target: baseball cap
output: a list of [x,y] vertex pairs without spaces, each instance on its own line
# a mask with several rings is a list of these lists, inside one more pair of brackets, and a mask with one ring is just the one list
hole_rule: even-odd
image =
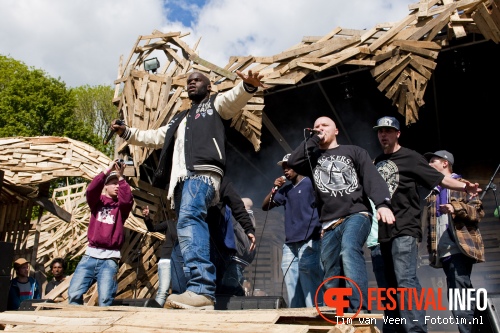
[[435,156],[442,158],[446,160],[451,164],[453,165],[454,163],[454,156],[449,152],[445,150],[440,150],[433,153],[431,152],[425,153],[424,156],[429,162],[431,158]]
[[115,178],[119,178],[117,172],[111,172],[107,177],[105,181],[105,185],[106,184],[112,179]]
[[276,164],[280,166],[285,162],[287,162],[289,158],[291,155],[292,154],[287,154],[282,158],[283,159]]
[[22,258],[18,258],[18,259],[14,261],[14,268],[16,269],[28,262],[26,259]]
[[378,130],[380,128],[387,127],[397,129],[395,130],[400,131],[400,126],[399,122],[396,118],[387,116],[385,116],[377,120],[377,125],[373,127],[374,130]]

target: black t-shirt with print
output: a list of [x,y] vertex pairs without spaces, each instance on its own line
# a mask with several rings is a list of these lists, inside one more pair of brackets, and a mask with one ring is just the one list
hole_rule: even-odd
[[420,224],[421,201],[417,186],[420,185],[430,191],[442,181],[444,175],[431,167],[423,156],[415,151],[401,146],[399,150],[391,154],[381,154],[375,160],[375,164],[379,172],[387,183],[391,194],[391,203],[396,220],[394,224],[390,225],[379,221],[379,242],[386,242],[395,237],[406,235],[413,236],[421,241],[422,237],[422,232]]

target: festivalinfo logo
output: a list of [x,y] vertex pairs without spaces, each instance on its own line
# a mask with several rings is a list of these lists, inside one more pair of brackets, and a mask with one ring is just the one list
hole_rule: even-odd
[[[436,289],[430,288],[422,288],[418,290],[415,288],[368,288],[367,303],[368,310],[394,310],[397,308],[401,310],[450,310],[470,310],[474,304],[477,310],[482,311],[486,310],[488,302],[487,290],[483,288],[474,289],[470,288],[465,289],[451,288],[447,290],[440,288]],[[315,301],[318,313],[326,320],[335,324],[350,322],[360,314],[363,301],[363,296],[359,287],[353,280],[343,276],[334,276],[324,280],[317,290]],[[324,290],[323,303],[328,307],[336,309],[336,321],[333,321],[323,314],[319,308],[317,298],[319,294],[319,290],[324,287],[325,283],[334,279],[346,280],[357,289],[357,293],[360,305],[356,313],[348,318],[343,318],[345,309],[349,307],[349,300],[353,293],[353,288],[348,287],[340,288],[328,288]],[[395,324],[401,324],[404,318],[384,318],[384,321],[389,320]],[[450,322],[460,322],[462,318],[452,318]],[[434,319],[427,316],[425,320],[431,321]]]

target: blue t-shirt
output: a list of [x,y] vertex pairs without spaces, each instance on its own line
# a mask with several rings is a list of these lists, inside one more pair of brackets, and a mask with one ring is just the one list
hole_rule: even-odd
[[305,241],[311,239],[320,239],[321,225],[316,207],[316,203],[314,191],[310,178],[304,177],[296,186],[289,184],[278,190],[273,199],[274,203],[279,206],[284,206],[285,210],[285,243],[291,243],[301,241]]

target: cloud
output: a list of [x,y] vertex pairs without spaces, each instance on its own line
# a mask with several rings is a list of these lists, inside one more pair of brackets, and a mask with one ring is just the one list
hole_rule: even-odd
[[243,1],[215,0],[190,2],[188,7],[184,1],[174,0],[119,0],[3,0],[0,15],[0,54],[10,56],[30,66],[43,69],[53,77],[60,78],[70,86],[111,84],[116,78],[120,55],[127,58],[138,36],[150,34],[153,30],[191,32],[184,39],[190,46],[201,37],[201,42],[198,48],[201,57],[222,67],[226,65],[231,55],[269,56],[279,53],[300,42],[303,36],[323,36],[336,27],[355,29],[369,29],[378,23],[401,20],[409,13],[407,5],[415,1],[401,0],[352,0],[347,2],[338,0],[299,0],[281,1],[263,0]]

